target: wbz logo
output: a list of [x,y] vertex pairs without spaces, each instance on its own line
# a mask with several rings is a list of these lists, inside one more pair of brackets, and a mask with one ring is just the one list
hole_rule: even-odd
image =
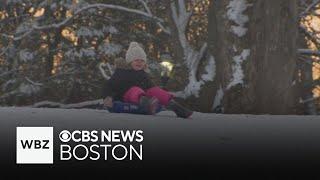
[[16,149],[17,147],[16,156],[16,163],[19,164],[53,164],[53,127],[17,127],[16,132]]
[[48,142],[49,144],[49,140],[24,140],[26,141],[21,140],[21,144],[23,149],[33,149],[31,148],[38,149],[49,149]]

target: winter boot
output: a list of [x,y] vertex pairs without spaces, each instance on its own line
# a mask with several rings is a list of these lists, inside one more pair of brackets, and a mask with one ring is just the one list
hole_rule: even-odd
[[174,111],[177,116],[179,117],[186,118],[190,117],[193,113],[194,112],[184,107],[172,99],[171,101],[170,99],[169,105],[168,103],[167,109]]
[[145,113],[149,115],[153,115],[156,114],[157,110],[159,106],[159,102],[157,98],[153,97],[149,98],[145,96],[142,96],[140,99],[139,105],[141,109],[142,108]]

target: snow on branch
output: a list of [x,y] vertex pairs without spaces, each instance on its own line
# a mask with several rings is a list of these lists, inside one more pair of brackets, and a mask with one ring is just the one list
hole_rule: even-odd
[[228,19],[233,21],[236,25],[232,25],[231,27],[231,31],[236,35],[239,37],[241,37],[245,35],[247,31],[247,28],[245,28],[245,22],[246,24],[249,20],[249,18],[248,16],[243,14],[246,10],[248,7],[252,6],[252,4],[248,4],[246,0],[232,0],[227,7],[227,15]]
[[107,67],[109,71],[109,72],[112,76],[113,72],[112,68],[109,63],[105,63],[103,62],[101,63],[100,63],[98,67],[103,77],[107,80],[111,79],[110,78],[110,76],[106,74],[106,73],[103,67]]
[[4,48],[0,54],[1,57],[4,53],[5,54],[9,47],[5,47],[7,48]]
[[39,85],[35,85],[31,83],[28,80],[28,83],[24,83],[24,82],[20,84],[17,88],[7,93],[3,94],[0,96],[0,100],[3,99],[4,99],[8,98],[12,96],[23,95],[30,96],[39,92],[40,90],[40,89]]
[[6,71],[0,74],[0,78],[7,76],[18,71],[18,70],[19,69],[16,68],[12,69],[8,71]]
[[[184,59],[186,65],[188,69],[189,77],[189,82],[184,89],[183,91],[173,92],[177,97],[186,98],[192,95],[199,97],[199,91],[201,90],[201,86],[205,84],[206,81],[212,81],[215,76],[215,60],[213,56],[205,57],[208,48],[206,43],[203,44],[199,51],[195,50],[190,44],[187,39],[186,34],[187,29],[186,29],[191,17],[192,12],[187,12],[186,5],[184,0],[180,0],[177,2],[172,1],[170,5],[172,13],[172,17],[177,30],[179,40],[180,44],[183,49]],[[198,81],[197,77],[197,73],[199,66],[200,62],[203,58],[208,60],[207,65],[205,68],[206,73],[202,75]]]
[[[157,17],[150,14],[146,12],[135,9],[128,8],[121,6],[117,5],[107,4],[98,3],[96,4],[91,4],[76,10],[73,16],[69,17],[62,21],[58,23],[51,24],[49,25],[39,26],[35,24],[32,24],[31,28],[27,31],[25,32],[21,35],[13,38],[13,40],[19,40],[25,37],[29,34],[33,32],[33,31],[40,30],[54,29],[62,27],[69,23],[74,18],[81,13],[87,10],[94,8],[107,9],[112,9],[127,12],[136,14],[141,15],[162,23],[163,21],[163,19]],[[9,37],[11,37],[8,35],[3,35]]]
[[232,68],[233,72],[233,76],[231,81],[230,82],[227,87],[227,89],[229,89],[234,86],[238,84],[243,84],[243,80],[244,76],[242,67],[242,63],[246,60],[249,55],[250,57],[250,49],[244,49],[240,55],[236,56],[233,57],[234,64],[233,64]]
[[43,84],[41,83],[35,82],[33,81],[27,77],[25,77],[26,80],[33,85],[38,86],[43,86]]
[[194,66],[193,68],[190,68],[189,75],[189,82],[185,88],[184,89],[184,90],[176,92],[172,92],[176,97],[185,98],[189,97],[189,96],[193,95],[196,97],[198,97],[201,89],[201,86],[205,84],[205,82],[209,81],[213,81],[215,76],[216,68],[215,61],[214,57],[210,55],[210,56],[208,59],[208,63],[205,68],[205,74],[202,75],[199,81],[198,79],[197,81],[196,74],[198,67]]
[[[147,4],[144,0],[139,0],[139,1],[144,7],[148,14],[150,14],[152,17],[153,15],[150,9]],[[170,29],[167,27],[167,28],[163,26],[163,24],[159,22],[157,22],[157,25],[161,28],[164,33],[165,31],[165,33],[170,35],[171,33]]]
[[46,101],[39,102],[32,105],[31,106],[31,107],[38,108],[44,108],[42,107],[51,108],[56,108],[73,109],[90,108],[101,108],[103,104],[103,100],[101,99],[96,99],[98,100],[86,101],[78,103],[70,104],[64,104],[56,102]]
[[18,90],[14,90],[12,91],[11,91],[7,93],[5,93],[0,96],[0,100],[5,99],[14,95],[18,94],[20,92]]
[[[170,7],[171,7],[172,15],[173,20],[178,32],[178,35],[181,46],[185,49],[188,48],[188,42],[185,33],[186,33],[186,29],[190,19],[192,12],[187,12],[185,8],[185,2],[183,1],[185,0],[179,0],[179,8],[176,7],[176,3],[175,2],[171,2]],[[177,9],[179,9],[179,13],[178,11]],[[183,6],[184,6],[184,7],[180,7]]]
[[314,97],[306,99],[300,99],[299,103],[303,104],[315,101],[319,99],[320,99],[320,96],[316,96],[318,97]]
[[220,106],[223,99],[224,93],[222,86],[220,84],[220,88],[218,89],[214,99],[214,104],[213,102],[212,110],[214,110],[219,106]]
[[310,12],[313,8],[314,10],[316,6],[319,5],[320,1],[320,0],[313,0],[313,1],[299,16],[301,17],[299,18],[307,16],[308,14],[312,14]]

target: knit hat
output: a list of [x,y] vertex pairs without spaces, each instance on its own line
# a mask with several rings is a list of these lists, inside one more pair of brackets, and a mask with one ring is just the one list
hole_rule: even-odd
[[137,42],[131,42],[128,49],[126,53],[126,61],[128,64],[137,59],[141,59],[145,61],[145,62],[147,61],[146,54],[142,48],[141,48]]

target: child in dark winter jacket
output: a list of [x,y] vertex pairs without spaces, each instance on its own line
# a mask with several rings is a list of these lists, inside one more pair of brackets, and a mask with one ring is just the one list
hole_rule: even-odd
[[104,105],[110,108],[114,106],[114,102],[118,102],[121,101],[127,103],[131,103],[136,105],[143,109],[146,114],[154,114],[159,111],[159,105],[163,106],[168,109],[173,110],[177,115],[179,117],[187,118],[192,115],[193,112],[183,107],[179,104],[173,99],[173,95],[157,86],[152,82],[150,76],[145,72],[147,59],[146,54],[139,44],[135,42],[131,42],[129,47],[126,53],[126,62],[129,68],[117,68],[112,76],[106,83],[103,89],[103,93]]

